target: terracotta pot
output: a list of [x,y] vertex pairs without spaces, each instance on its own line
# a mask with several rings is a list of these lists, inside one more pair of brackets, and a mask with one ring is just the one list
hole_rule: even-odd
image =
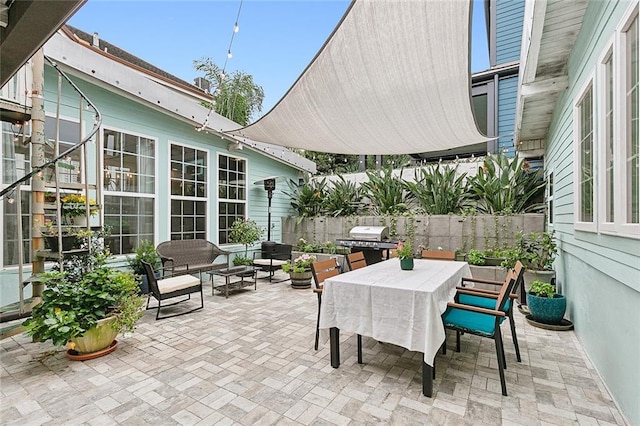
[[95,327],[93,327],[88,330],[81,336],[71,339],[75,346],[72,350],[80,354],[86,354],[99,351],[109,347],[117,335],[118,331],[110,326],[115,321],[116,317],[108,317],[98,321]]

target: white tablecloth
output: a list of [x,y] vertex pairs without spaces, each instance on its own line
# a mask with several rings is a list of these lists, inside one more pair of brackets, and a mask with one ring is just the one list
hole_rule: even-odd
[[[381,341],[395,344],[410,350],[424,352],[424,361],[431,366],[436,354],[445,339],[445,335],[441,315],[446,309],[447,302],[453,301],[455,294],[455,286],[460,285],[462,277],[471,277],[469,265],[465,262],[459,262],[416,259],[414,269],[410,271],[401,270],[399,260],[394,258],[330,278],[324,281],[320,318],[320,329],[336,327],[343,331],[357,333]],[[328,333],[321,333],[325,339]]]

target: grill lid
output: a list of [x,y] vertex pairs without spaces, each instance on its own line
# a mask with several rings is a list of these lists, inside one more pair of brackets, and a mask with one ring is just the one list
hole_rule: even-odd
[[349,235],[351,239],[359,240],[372,241],[382,241],[388,239],[388,227],[384,226],[354,226],[350,231]]

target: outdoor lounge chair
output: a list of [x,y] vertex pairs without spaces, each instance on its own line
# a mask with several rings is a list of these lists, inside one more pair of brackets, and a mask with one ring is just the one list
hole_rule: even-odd
[[[500,291],[493,290],[489,290],[471,287],[458,287],[458,301],[461,303],[491,309],[495,308],[495,303]],[[516,354],[517,361],[521,363],[521,359],[513,314],[513,307],[515,300],[519,296],[515,293],[511,293],[504,307],[504,311],[509,318],[509,321],[513,343]],[[462,285],[468,282],[498,286],[504,286],[508,281],[498,281],[468,278],[462,278]],[[523,279],[525,268],[521,262],[517,261],[514,270],[516,281],[514,290],[520,286]]]
[[292,245],[276,243],[268,241],[262,242],[260,253],[254,253],[253,265],[263,271],[268,272],[269,281],[271,282],[276,270],[280,270],[286,262],[291,259],[292,253]]
[[473,334],[482,337],[492,338],[495,343],[497,359],[502,391],[503,396],[507,396],[506,383],[504,373],[506,363],[500,326],[507,314],[505,312],[505,304],[509,301],[509,297],[517,281],[517,277],[514,271],[510,271],[507,276],[506,282],[501,288],[496,299],[492,299],[494,302],[492,308],[486,308],[460,303],[458,295],[456,295],[456,302],[449,302],[446,310],[442,317],[443,321],[445,327],[456,331],[456,351],[460,352],[460,333],[466,333]]
[[[146,306],[146,310],[154,308],[149,308],[149,302],[152,296],[158,301],[156,320],[187,314],[204,308],[203,299],[202,283],[201,279],[188,274],[176,275],[157,279],[153,267],[148,263],[142,260],[149,286],[149,292]],[[201,300],[200,306],[190,310],[180,312],[176,314],[160,317],[160,309],[166,307],[190,300],[190,294],[199,292]],[[162,305],[162,301],[186,295],[187,298],[170,304]]]
[[368,266],[363,252],[355,252],[347,255],[348,264],[351,271],[357,269]]

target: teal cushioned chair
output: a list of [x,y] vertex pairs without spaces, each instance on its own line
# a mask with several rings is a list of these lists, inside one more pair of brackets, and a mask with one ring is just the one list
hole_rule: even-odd
[[504,320],[507,315],[505,311],[505,306],[516,283],[517,277],[514,271],[510,271],[507,276],[505,283],[499,292],[492,308],[486,308],[464,304],[457,302],[449,302],[447,309],[443,315],[443,322],[445,327],[456,331],[456,351],[460,351],[460,333],[467,333],[494,339],[495,344],[502,390],[502,395],[507,396],[506,383],[505,381],[504,370],[506,363],[503,346],[500,325]]
[[[473,287],[458,287],[457,301],[460,303],[490,309],[494,309],[499,291],[471,288]],[[516,277],[516,281],[514,291],[506,302],[504,307],[504,311],[509,318],[511,333],[516,355],[517,361],[521,363],[521,359],[513,314],[513,301],[518,297],[515,291],[522,283],[525,268],[521,262],[517,261],[514,270]],[[497,286],[503,286],[507,281],[498,281],[469,278],[462,278],[462,286],[466,283],[478,283],[489,284]]]

